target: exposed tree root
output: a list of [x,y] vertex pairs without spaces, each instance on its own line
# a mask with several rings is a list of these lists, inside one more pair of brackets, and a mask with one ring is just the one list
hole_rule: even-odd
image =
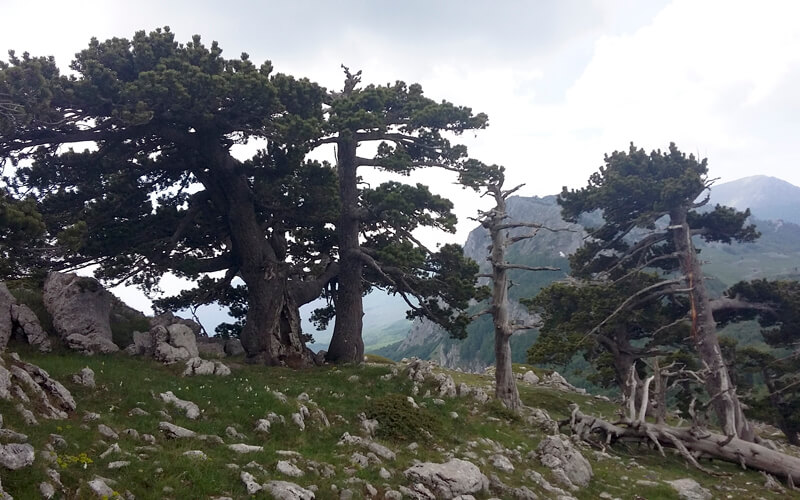
[[719,434],[695,427],[675,427],[662,424],[647,423],[643,418],[624,418],[617,422],[611,423],[599,418],[582,413],[577,406],[573,404],[570,420],[561,421],[559,425],[569,425],[573,433],[588,443],[604,448],[618,441],[643,443],[652,442],[663,456],[665,447],[674,449],[694,467],[710,474],[721,475],[702,466],[696,459],[701,456],[719,459],[740,465],[743,468],[752,468],[785,479],[790,486],[800,481],[800,458],[785,454],[762,445],[740,439],[736,437]]

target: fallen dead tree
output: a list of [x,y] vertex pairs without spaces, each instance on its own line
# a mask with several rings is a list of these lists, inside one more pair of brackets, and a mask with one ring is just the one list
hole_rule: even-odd
[[674,449],[693,466],[710,474],[719,475],[698,463],[698,458],[714,458],[737,464],[744,468],[751,468],[785,479],[790,487],[800,483],[800,458],[780,452],[763,445],[743,440],[736,437],[711,432],[697,424],[695,418],[692,427],[669,426],[663,423],[650,423],[645,419],[649,396],[649,385],[655,377],[647,377],[643,387],[644,392],[638,413],[633,403],[634,397],[629,398],[627,415],[613,423],[581,412],[577,404],[571,404],[571,415],[569,419],[559,422],[559,426],[569,425],[572,433],[588,443],[603,448],[618,442],[651,443],[665,456],[664,448]]

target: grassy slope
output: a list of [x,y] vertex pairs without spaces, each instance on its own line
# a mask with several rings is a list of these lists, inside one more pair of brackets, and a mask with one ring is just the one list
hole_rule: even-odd
[[[318,485],[317,498],[336,498],[330,486],[347,487],[349,457],[355,449],[336,445],[343,432],[357,433],[357,414],[367,409],[371,400],[392,393],[410,394],[410,382],[401,376],[382,381],[380,376],[391,372],[391,364],[342,367],[329,366],[300,371],[233,364],[233,376],[180,378],[179,369],[121,355],[85,357],[70,353],[41,354],[21,349],[22,359],[39,365],[70,389],[78,402],[78,412],[66,421],[41,420],[39,428],[26,428],[9,402],[0,401],[0,411],[8,428],[27,433],[36,450],[42,450],[51,433],[62,434],[69,445],[57,451],[62,460],[85,453],[92,461],[83,468],[80,463],[69,464],[60,470],[63,483],[73,492],[95,475],[118,480],[116,491],[133,491],[137,499],[202,498],[218,495],[248,498],[237,471],[224,466],[233,462],[243,467],[253,460],[266,469],[267,475],[248,469],[260,483],[268,479],[284,479],[275,470],[279,450],[296,450],[306,459],[335,465],[337,475],[326,479],[307,472],[304,477],[290,480],[304,486]],[[553,476],[534,459],[525,459],[545,433],[518,420],[508,420],[496,404],[480,405],[467,398],[449,399],[440,407],[419,396],[442,429],[433,439],[409,436],[421,442],[417,451],[408,451],[407,442],[383,442],[397,452],[397,461],[382,464],[394,474],[388,481],[378,477],[379,464],[353,472],[380,490],[406,484],[401,472],[417,461],[445,461],[449,452],[460,458],[469,450],[468,443],[485,436],[510,449],[519,450],[523,459],[515,462],[516,470],[509,474],[496,472],[510,486],[527,485],[544,499],[549,495],[522,477],[527,468],[536,469],[554,483]],[[732,475],[722,480],[688,469],[680,458],[662,458],[646,448],[613,450],[614,458],[598,461],[591,451],[583,450],[595,469],[595,480],[576,496],[592,500],[604,491],[621,498],[677,498],[668,485],[636,486],[635,480],[666,480],[692,476],[708,488],[721,484],[742,489],[728,499],[758,495],[764,498],[783,498],[762,489],[763,479],[757,473],[741,471],[731,465],[715,462],[712,466]],[[231,424],[246,435],[245,443],[263,445],[265,451],[238,456],[225,447],[191,439],[168,441],[158,433],[158,409],[170,412],[174,423],[201,432],[225,437],[225,428]],[[520,393],[526,404],[546,409],[554,418],[565,417],[569,402],[577,402],[585,410],[612,417],[616,406],[590,396],[563,393],[539,387],[523,386]],[[326,430],[314,422],[302,433],[291,424],[274,424],[268,438],[253,433],[254,422],[271,411],[287,417],[297,410],[296,396],[306,391],[330,419],[332,426]],[[158,451],[136,451],[143,443],[122,435],[118,444],[132,456],[98,457],[111,443],[102,443],[96,423],[82,424],[84,412],[101,413],[101,421],[119,432],[128,427],[157,436]],[[3,471],[3,487],[17,498],[39,498],[38,484],[45,479],[45,465],[39,457],[32,467],[17,471]],[[200,405],[204,413],[194,422],[155,398],[166,390]],[[94,390],[72,384],[70,375],[87,365],[95,371],[98,386]],[[480,375],[451,372],[457,383],[464,382],[491,390],[491,379]],[[494,472],[487,459],[494,453],[487,444],[472,448],[486,464],[478,464],[487,476]],[[206,462],[185,458],[183,451],[202,448],[210,458]],[[120,470],[108,470],[109,461],[130,460],[132,465]],[[148,416],[128,417],[128,412],[136,406],[152,413]],[[270,391],[279,390],[288,397],[288,403],[281,403]],[[356,498],[365,498],[362,486],[352,485]],[[77,498],[89,498],[86,486]],[[460,417],[454,420],[448,415],[454,410]],[[172,488],[174,493],[164,493],[164,487]],[[225,438],[227,444],[241,440]]]

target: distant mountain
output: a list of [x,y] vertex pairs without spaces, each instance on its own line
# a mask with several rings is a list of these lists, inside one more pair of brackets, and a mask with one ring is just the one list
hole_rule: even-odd
[[740,210],[750,208],[754,218],[762,220],[779,220],[800,224],[800,188],[792,184],[777,178],[761,175],[756,175],[712,186],[709,206],[717,204],[731,206]]
[[[710,288],[714,293],[720,293],[738,281],[760,278],[800,279],[800,225],[789,221],[800,221],[800,188],[775,178],[758,176],[713,186],[710,203],[718,203],[743,209],[751,206],[755,225],[763,235],[754,243],[726,245],[697,242]],[[546,273],[518,271],[512,274],[513,287],[509,290],[514,312],[518,315],[528,314],[516,299],[533,296],[543,287],[556,280],[561,279],[569,272],[567,256],[572,253],[582,244],[585,226],[596,227],[601,223],[599,214],[591,214],[580,220],[580,224],[567,224],[561,217],[555,196],[541,197],[513,197],[508,199],[508,209],[512,220],[537,222],[553,228],[568,228],[573,231],[554,233],[542,230],[536,237],[513,246],[509,249],[509,261],[519,264],[560,267],[563,271]],[[396,359],[412,356],[435,360],[444,366],[474,371],[480,370],[493,363],[493,337],[491,323],[485,315],[470,326],[467,340],[453,340],[439,328],[427,322],[417,321],[404,341],[374,351],[385,356]],[[486,260],[489,237],[485,229],[478,227],[471,232],[464,247],[466,255],[477,261],[484,272],[488,265]],[[515,335],[512,339],[512,357],[515,362],[524,361],[526,351],[538,334],[535,330]]]

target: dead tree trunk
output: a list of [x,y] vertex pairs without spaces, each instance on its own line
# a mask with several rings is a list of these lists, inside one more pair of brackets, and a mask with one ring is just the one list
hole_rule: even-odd
[[[533,271],[559,269],[550,267],[534,267],[510,264],[506,260],[506,250],[508,246],[518,241],[534,237],[536,233],[543,226],[532,223],[516,223],[507,221],[508,217],[506,206],[506,198],[523,186],[521,185],[509,190],[502,190],[503,179],[487,187],[487,193],[495,199],[495,207],[488,212],[482,214],[481,225],[489,231],[491,242],[490,253],[488,259],[491,265],[491,274],[483,275],[492,279],[492,295],[490,308],[479,314],[492,314],[494,331],[496,397],[509,409],[516,412],[522,407],[512,368],[510,340],[515,331],[534,328],[536,325],[512,323],[509,312],[508,295],[509,281],[507,272],[511,269],[523,269]],[[511,228],[530,228],[532,234],[510,238],[508,233]]]
[[670,212],[670,227],[676,251],[680,256],[680,266],[686,280],[690,302],[690,310],[692,326],[692,338],[697,352],[709,373],[705,380],[706,388],[723,432],[728,436],[733,436],[752,442],[755,438],[755,433],[744,414],[720,348],[716,331],[716,326],[701,266],[692,239],[692,233],[687,221],[687,208],[681,208]]

